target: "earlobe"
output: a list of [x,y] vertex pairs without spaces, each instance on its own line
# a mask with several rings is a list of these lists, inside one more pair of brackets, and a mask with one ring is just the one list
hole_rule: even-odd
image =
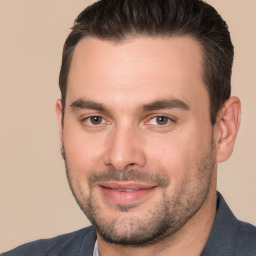
[[217,162],[222,162],[228,159],[232,153],[235,141],[238,131],[240,123],[240,117],[241,107],[240,100],[236,97],[232,97],[227,100],[222,108],[219,113],[217,119],[217,124],[216,124],[218,129],[217,136]]
[[62,143],[63,133],[63,124],[62,126],[63,120],[62,122],[63,116],[62,117],[63,113],[62,104],[60,99],[58,99],[56,103],[56,112],[58,120],[59,128],[60,139]]

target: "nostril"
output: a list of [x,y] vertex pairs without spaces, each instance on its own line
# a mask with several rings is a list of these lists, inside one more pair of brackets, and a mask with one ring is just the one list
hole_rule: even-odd
[[136,164],[137,163],[130,163],[128,164],[127,164],[123,170],[126,170],[135,168]]

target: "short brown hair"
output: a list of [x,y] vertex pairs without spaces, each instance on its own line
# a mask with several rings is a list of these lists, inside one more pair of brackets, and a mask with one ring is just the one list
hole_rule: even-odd
[[93,4],[80,13],[76,20],[71,32],[65,42],[63,51],[62,62],[59,79],[63,109],[65,105],[68,75],[74,50],[78,42],[85,37],[89,36],[101,39],[120,42],[129,37],[135,37],[140,35],[154,37],[177,36],[187,35],[190,36],[199,42],[203,50],[203,79],[205,83],[209,94],[210,102],[210,115],[212,124],[215,123],[217,114],[225,101],[230,97],[231,89],[231,77],[234,51],[227,25],[226,23],[212,6],[200,0],[102,0]]

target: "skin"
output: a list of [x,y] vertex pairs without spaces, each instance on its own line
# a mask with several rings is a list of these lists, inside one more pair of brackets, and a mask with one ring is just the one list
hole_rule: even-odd
[[[202,78],[202,53],[199,43],[191,38],[183,36],[166,38],[133,38],[118,44],[93,38],[86,38],[79,42],[75,50],[69,73],[65,113],[63,118],[61,101],[57,100],[56,109],[60,126],[60,134],[65,156],[68,179],[73,193],[79,205],[94,225],[110,230],[108,235],[98,229],[97,236],[101,255],[171,255],[199,255],[203,249],[210,232],[216,212],[216,175],[217,163],[226,160],[232,151],[240,120],[240,103],[238,98],[232,97],[226,102],[220,111],[215,125],[211,125],[209,111],[209,97]],[[156,231],[162,219],[169,223],[163,234],[151,239],[147,238],[137,246],[123,243],[134,237],[138,238]],[[64,117],[64,127],[60,124]]]

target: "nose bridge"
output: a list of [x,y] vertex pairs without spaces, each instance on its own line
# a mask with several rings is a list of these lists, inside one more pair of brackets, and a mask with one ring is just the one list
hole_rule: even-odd
[[132,166],[143,167],[146,163],[146,158],[142,143],[143,140],[141,132],[135,127],[131,125],[127,124],[118,125],[113,129],[109,135],[107,151],[105,157],[105,164],[117,170],[121,171],[126,169]]

